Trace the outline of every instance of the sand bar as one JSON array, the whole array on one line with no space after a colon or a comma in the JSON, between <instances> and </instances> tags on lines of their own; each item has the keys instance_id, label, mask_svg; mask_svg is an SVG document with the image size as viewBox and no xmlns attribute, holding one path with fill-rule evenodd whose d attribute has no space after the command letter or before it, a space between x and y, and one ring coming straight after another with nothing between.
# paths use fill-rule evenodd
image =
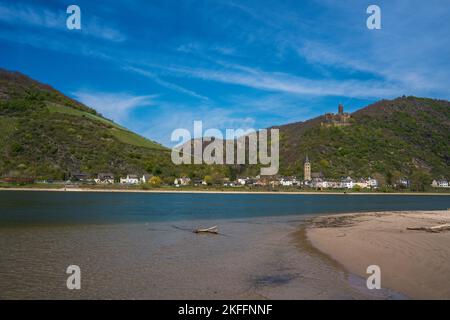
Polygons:
<instances>
[{"instance_id":1,"label":"sand bar","mask_svg":"<svg viewBox=\"0 0 450 320\"><path fill-rule=\"evenodd\" d=\"M408 227L427 227L450 223L450 210L443 211L386 212L382 213L345 214L317 217L312 219L306 230L306 234L313 247L324 253L341 265L348 271L363 277L368 277L366 270L369 265L378 265L381 269L381 287L392 289L414 299L450 299L450 231L435 233L423 231L407 230Z\"/></svg>"}]
</instances>

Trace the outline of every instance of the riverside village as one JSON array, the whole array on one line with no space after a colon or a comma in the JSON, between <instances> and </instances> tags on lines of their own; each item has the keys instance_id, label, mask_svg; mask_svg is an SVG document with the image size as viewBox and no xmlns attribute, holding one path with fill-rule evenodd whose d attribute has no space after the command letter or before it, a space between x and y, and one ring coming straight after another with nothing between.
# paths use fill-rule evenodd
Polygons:
<instances>
[{"instance_id":1,"label":"riverside village","mask_svg":"<svg viewBox=\"0 0 450 320\"><path fill-rule=\"evenodd\" d=\"M155 187L170 186L178 188L189 187L209 187L207 186L228 188L263 189L295 189L328 190L376 190L380 188L380 181L374 177L361 177L357 178L348 176L341 177L340 179L330 179L326 177L320 172L311 172L312 163L308 156L305 157L303 168L303 175L295 176L240 176L233 180L228 178L217 179L210 176L206 176L202 179L198 178L191 178L187 176L181 176L171 180L163 179L156 175L150 174L139 175L130 173L125 176L116 176L111 173L98 173L95 177L85 173L71 173L69 179L60 181L52 180L37 180L30 178L6 177L1 178L0 182L4 184L29 185L33 184L52 185L63 185L68 188L74 187L85 186L121 187L128 188L143 186ZM431 188L450 188L449 180L443 179L434 179L431 184ZM401 178L394 182L393 187L400 189L409 189L411 181L406 178Z\"/></svg>"},{"instance_id":2,"label":"riverside village","mask_svg":"<svg viewBox=\"0 0 450 320\"><path fill-rule=\"evenodd\" d=\"M21 177L4 175L0 177L0 185L4 186L17 185L33 185L56 186L67 188L90 187L111 188L142 189L162 187L187 188L191 187L204 188L217 188L255 190L290 190L294 191L298 189L311 190L350 190L354 191L365 190L377 190L386 191L382 188L402 190L411 189L412 181L406 177L399 177L387 184L383 177L359 177L343 176L338 179L327 178L322 172L312 172L312 160L306 155L303 164L303 172L295 176L268 175L225 177L218 177L207 175L201 178L184 175L177 177L162 177L156 173L146 173L142 174L132 173L122 176L118 176L109 172L101 172L95 175L79 172L68 173L66 179L58 181L54 180L38 180L31 177ZM344 112L343 104L339 104L337 113L326 113L321 123L321 127L342 127L352 125L351 114ZM447 177L436 177L427 184L430 190L450 190L450 183Z\"/></svg>"}]
</instances>

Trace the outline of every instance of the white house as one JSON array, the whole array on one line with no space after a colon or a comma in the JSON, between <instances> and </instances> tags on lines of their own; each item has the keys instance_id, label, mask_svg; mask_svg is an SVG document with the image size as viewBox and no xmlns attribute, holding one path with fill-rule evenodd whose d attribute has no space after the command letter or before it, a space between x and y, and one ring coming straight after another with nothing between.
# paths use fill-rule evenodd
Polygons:
<instances>
[{"instance_id":1,"label":"white house","mask_svg":"<svg viewBox=\"0 0 450 320\"><path fill-rule=\"evenodd\" d=\"M120 178L120 183L123 184L139 184L139 179L137 175L132 175L128 174L126 178Z\"/></svg>"},{"instance_id":2,"label":"white house","mask_svg":"<svg viewBox=\"0 0 450 320\"><path fill-rule=\"evenodd\" d=\"M280 185L285 186L295 186L299 185L299 181L294 177L284 177L279 180L280 181Z\"/></svg>"},{"instance_id":3,"label":"white house","mask_svg":"<svg viewBox=\"0 0 450 320\"><path fill-rule=\"evenodd\" d=\"M369 177L366 181L368 187L371 188L377 188L378 186L378 181L376 179Z\"/></svg>"},{"instance_id":4,"label":"white house","mask_svg":"<svg viewBox=\"0 0 450 320\"><path fill-rule=\"evenodd\" d=\"M114 175L110 173L99 173L96 179L94 179L95 183L98 184L114 184Z\"/></svg>"},{"instance_id":5,"label":"white house","mask_svg":"<svg viewBox=\"0 0 450 320\"><path fill-rule=\"evenodd\" d=\"M140 178L140 182L143 184L145 184L149 183L150 179L154 176L150 174L145 174Z\"/></svg>"},{"instance_id":6,"label":"white house","mask_svg":"<svg viewBox=\"0 0 450 320\"><path fill-rule=\"evenodd\" d=\"M249 180L248 176L247 178L239 178L237 179L237 183L241 185L246 185L248 180Z\"/></svg>"},{"instance_id":7,"label":"white house","mask_svg":"<svg viewBox=\"0 0 450 320\"><path fill-rule=\"evenodd\" d=\"M190 184L191 183L191 179L188 177L180 177L182 178L177 178L174 180L174 184L178 186L186 186Z\"/></svg>"},{"instance_id":8,"label":"white house","mask_svg":"<svg viewBox=\"0 0 450 320\"><path fill-rule=\"evenodd\" d=\"M449 186L449 182L446 180L433 180L432 185L432 187L443 188L448 188Z\"/></svg>"},{"instance_id":9,"label":"white house","mask_svg":"<svg viewBox=\"0 0 450 320\"><path fill-rule=\"evenodd\" d=\"M402 178L397 181L397 185L401 187L408 188L410 186L410 182L409 180L405 178Z\"/></svg>"},{"instance_id":10,"label":"white house","mask_svg":"<svg viewBox=\"0 0 450 320\"><path fill-rule=\"evenodd\" d=\"M347 177L341 180L341 188L353 189L352 188L354 187L355 183L355 182L351 177Z\"/></svg>"},{"instance_id":11,"label":"white house","mask_svg":"<svg viewBox=\"0 0 450 320\"><path fill-rule=\"evenodd\" d=\"M292 186L294 185L292 180L287 180L281 179L280 181L280 185L282 186L289 187L287 186Z\"/></svg>"},{"instance_id":12,"label":"white house","mask_svg":"<svg viewBox=\"0 0 450 320\"><path fill-rule=\"evenodd\" d=\"M441 180L438 182L439 186L439 187L448 188L449 186L449 182L446 180Z\"/></svg>"},{"instance_id":13,"label":"white house","mask_svg":"<svg viewBox=\"0 0 450 320\"><path fill-rule=\"evenodd\" d=\"M328 188L339 189L341 188L341 183L338 181L329 180L328 182L327 180L327 184Z\"/></svg>"},{"instance_id":14,"label":"white house","mask_svg":"<svg viewBox=\"0 0 450 320\"><path fill-rule=\"evenodd\" d=\"M312 187L315 188L320 189L324 189L329 188L329 182L326 180L319 178L314 178L312 182Z\"/></svg>"}]
</instances>

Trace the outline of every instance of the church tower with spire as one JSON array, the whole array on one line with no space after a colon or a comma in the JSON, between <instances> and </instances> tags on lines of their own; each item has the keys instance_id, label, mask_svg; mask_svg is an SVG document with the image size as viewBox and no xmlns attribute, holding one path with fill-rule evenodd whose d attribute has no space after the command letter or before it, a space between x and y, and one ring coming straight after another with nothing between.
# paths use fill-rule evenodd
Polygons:
<instances>
[{"instance_id":1,"label":"church tower with spire","mask_svg":"<svg viewBox=\"0 0 450 320\"><path fill-rule=\"evenodd\" d=\"M306 155L304 166L304 180L307 181L311 181L311 164L309 160L308 155Z\"/></svg>"}]
</instances>

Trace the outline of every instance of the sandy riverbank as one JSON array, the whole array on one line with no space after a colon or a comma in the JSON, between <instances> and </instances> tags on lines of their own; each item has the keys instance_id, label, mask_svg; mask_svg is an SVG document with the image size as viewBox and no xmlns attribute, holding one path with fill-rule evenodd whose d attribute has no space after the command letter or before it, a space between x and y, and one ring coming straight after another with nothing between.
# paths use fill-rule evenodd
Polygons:
<instances>
[{"instance_id":1,"label":"sandy riverbank","mask_svg":"<svg viewBox=\"0 0 450 320\"><path fill-rule=\"evenodd\" d=\"M87 192L110 193L176 193L199 194L263 194L302 195L381 195L418 195L429 196L431 195L450 196L450 193L416 192L394 192L390 193L382 192L345 192L311 191L251 191L229 190L203 190L161 189L144 190L138 189L98 189L76 188L30 188L26 187L22 188L0 188L0 191L12 191L61 192Z\"/></svg>"},{"instance_id":2,"label":"sandy riverbank","mask_svg":"<svg viewBox=\"0 0 450 320\"><path fill-rule=\"evenodd\" d=\"M344 214L313 218L306 229L306 235L313 247L334 260L350 272L367 278L366 270L369 265L378 265L381 269L381 284L383 288L389 288L415 299L450 299L450 231L435 233L407 230L407 227L426 227L450 223L450 210L445 211L388 212L382 213Z\"/></svg>"}]
</instances>

